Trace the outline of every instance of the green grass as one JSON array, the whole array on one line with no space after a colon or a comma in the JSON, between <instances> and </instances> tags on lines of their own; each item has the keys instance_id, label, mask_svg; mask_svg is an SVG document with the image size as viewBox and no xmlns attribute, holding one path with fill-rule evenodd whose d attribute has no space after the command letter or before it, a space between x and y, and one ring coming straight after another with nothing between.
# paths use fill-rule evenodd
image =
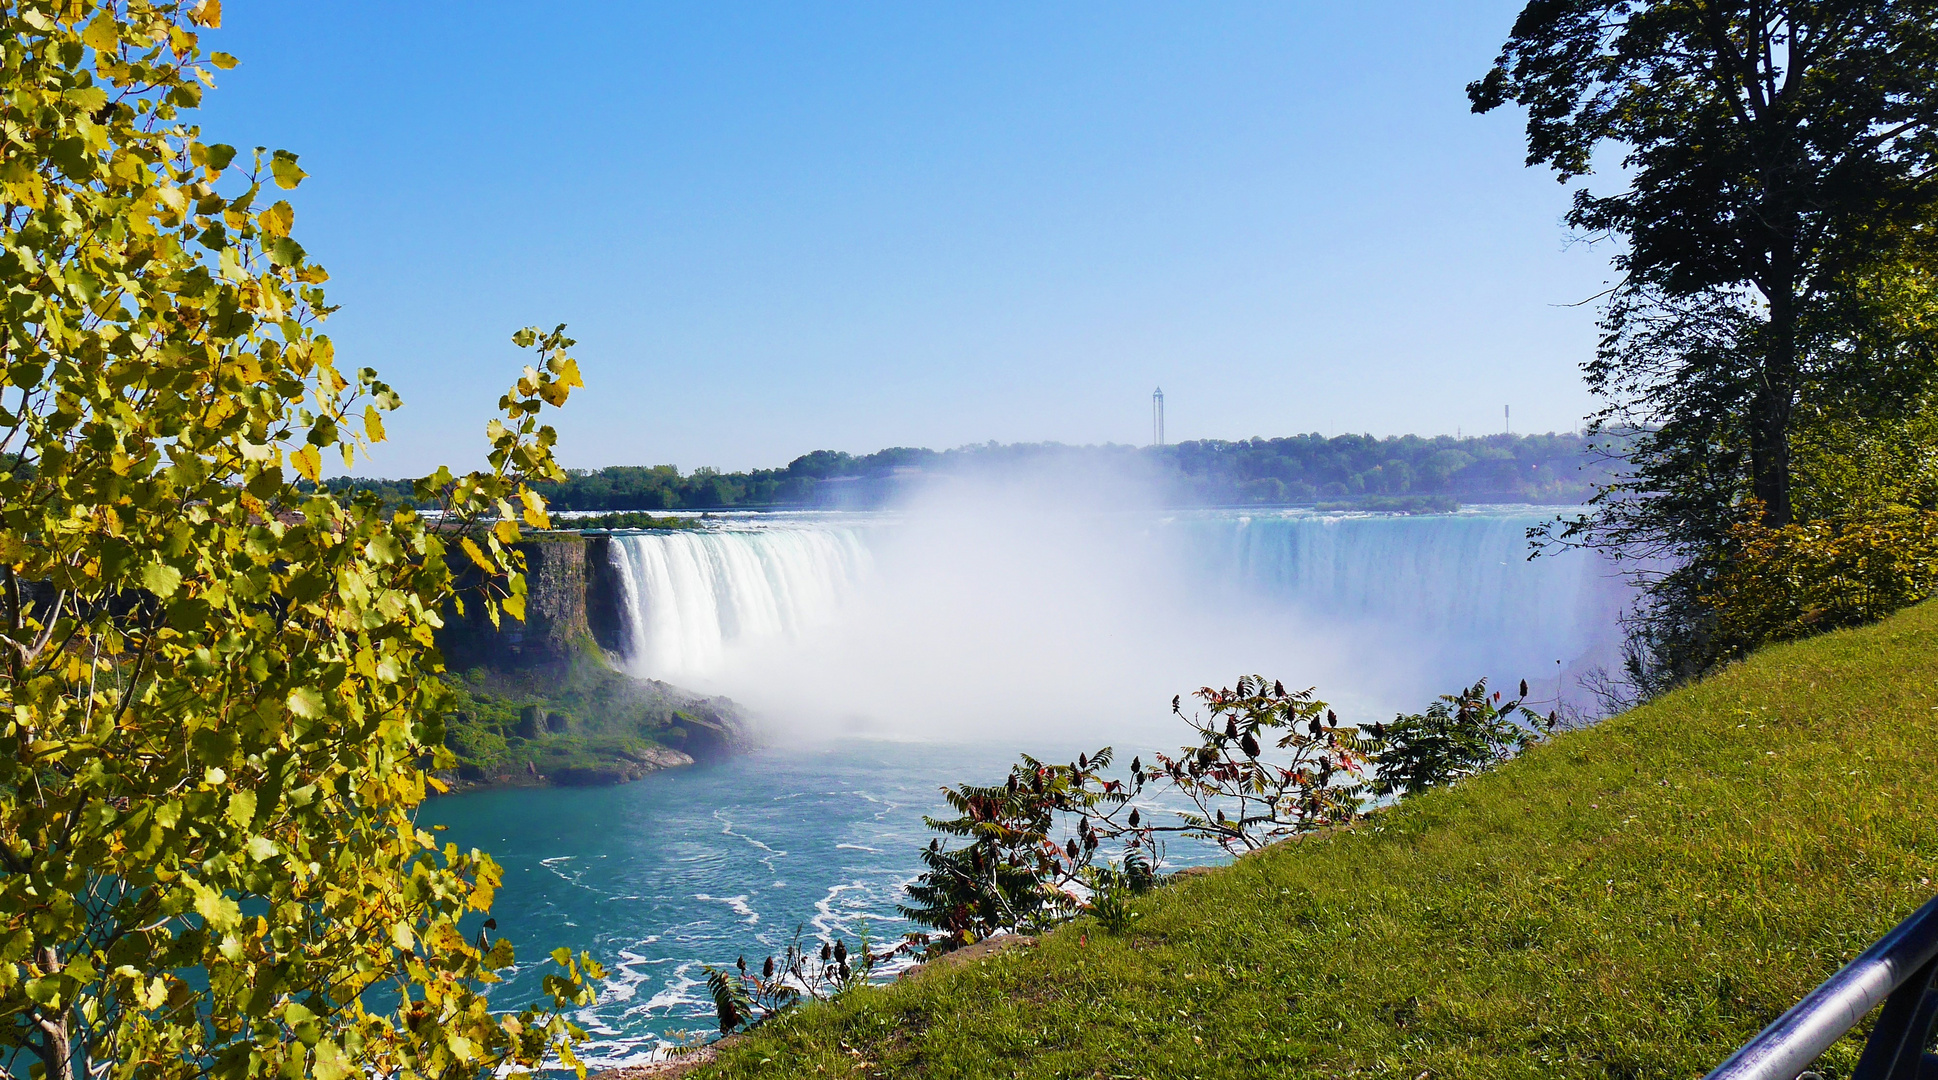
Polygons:
<instances>
[{"instance_id":1,"label":"green grass","mask_svg":"<svg viewBox=\"0 0 1938 1080\"><path fill-rule=\"evenodd\" d=\"M1933 894L1938 811L1938 604L1926 604L1876 626L1771 649L1708 680L1589 730L1561 736L1492 774L1411 799L1349 831L1280 845L1222 870L1177 881L1138 901L1141 918L1120 938L1083 919L1038 942L797 1012L727 1047L702 1076L1096 1077L1643 1077L1697 1077ZM1832 1076L1848 1076L1857 1044L1847 1037L1822 1066Z\"/></svg>"}]
</instances>

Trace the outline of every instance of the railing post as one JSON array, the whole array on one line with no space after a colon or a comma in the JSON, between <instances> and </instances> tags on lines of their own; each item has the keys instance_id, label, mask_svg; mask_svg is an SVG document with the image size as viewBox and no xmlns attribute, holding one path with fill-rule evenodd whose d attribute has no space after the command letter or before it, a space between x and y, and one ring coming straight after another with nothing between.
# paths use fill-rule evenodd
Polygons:
<instances>
[{"instance_id":1,"label":"railing post","mask_svg":"<svg viewBox=\"0 0 1938 1080\"><path fill-rule=\"evenodd\" d=\"M1894 991L1885 1002L1852 1076L1852 1080L1918 1080L1923 1069L1925 1045L1929 1038L1934 1018L1938 1016L1938 994L1932 987L1934 974L1938 974L1938 959L1926 964Z\"/></svg>"}]
</instances>

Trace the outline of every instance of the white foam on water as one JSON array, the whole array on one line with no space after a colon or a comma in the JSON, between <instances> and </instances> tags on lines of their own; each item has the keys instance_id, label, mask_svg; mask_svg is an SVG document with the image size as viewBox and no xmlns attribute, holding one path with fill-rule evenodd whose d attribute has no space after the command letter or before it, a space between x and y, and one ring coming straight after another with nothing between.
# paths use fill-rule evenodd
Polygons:
<instances>
[{"instance_id":1,"label":"white foam on water","mask_svg":"<svg viewBox=\"0 0 1938 1080\"><path fill-rule=\"evenodd\" d=\"M695 894L693 899L705 902L714 902L726 904L736 915L741 916L748 925L758 925L761 917L750 905L748 895L744 894L731 897L717 897L706 894Z\"/></svg>"},{"instance_id":2,"label":"white foam on water","mask_svg":"<svg viewBox=\"0 0 1938 1080\"><path fill-rule=\"evenodd\" d=\"M734 823L717 810L713 816L722 823L721 834L737 838L758 849L769 853L759 860L771 871L775 870L773 859L784 857L788 854L785 850L778 850L751 836L734 830Z\"/></svg>"}]
</instances>

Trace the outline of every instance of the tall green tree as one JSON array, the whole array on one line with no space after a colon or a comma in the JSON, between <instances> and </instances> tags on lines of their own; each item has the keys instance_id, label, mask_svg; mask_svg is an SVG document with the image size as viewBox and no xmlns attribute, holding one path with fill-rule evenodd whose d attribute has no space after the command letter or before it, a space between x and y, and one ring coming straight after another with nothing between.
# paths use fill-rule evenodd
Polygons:
<instances>
[{"instance_id":1,"label":"tall green tree","mask_svg":"<svg viewBox=\"0 0 1938 1080\"><path fill-rule=\"evenodd\" d=\"M486 854L441 844L413 820L440 757L445 690L432 636L450 602L522 612L518 524L545 525L544 504L525 483L562 477L538 414L580 382L562 332L520 331L515 341L537 352L489 425L489 467L459 477L443 469L415 489L446 512L439 520L316 489L326 452L352 464L398 399L373 371L343 369L324 334L326 274L293 238L294 208L278 194L304 179L295 155L205 142L190 117L232 59L198 40L220 18L219 0L25 0L0 7L0 572L0 1076L27 1077L486 1077L572 1059L565 1010L586 999L597 967L560 951L542 1001L520 1012L494 1011L483 993L514 958L507 943L459 920L487 912L501 872ZM445 555L454 545L499 576L499 592L458 598Z\"/></svg>"},{"instance_id":2,"label":"tall green tree","mask_svg":"<svg viewBox=\"0 0 1938 1080\"><path fill-rule=\"evenodd\" d=\"M1821 3L1810 0L1536 0L1524 7L1494 68L1467 88L1475 111L1486 112L1511 101L1527 108L1528 164L1549 166L1565 181L1590 173L1603 146L1620 147L1622 190L1598 194L1579 189L1568 220L1575 228L1621 240L1604 347L1587 371L1591 385L1612 400L1603 422L1641 421L1662 429L1636 446L1633 481L1601 504L1617 541L1684 540L1677 530L1726 528L1720 508L1753 496L1767 525L1782 526L1794 517L1791 441L1794 417L1810 395L1876 376L1876 342L1849 321L1848 291L1906 252L1931 243L1929 224L1938 196L1938 5L1926 0Z\"/></svg>"},{"instance_id":3,"label":"tall green tree","mask_svg":"<svg viewBox=\"0 0 1938 1080\"><path fill-rule=\"evenodd\" d=\"M1619 161L1613 190L1578 189L1567 221L1588 235L1618 243L1601 347L1585 368L1589 384L1606 402L1590 431L1620 437L1621 476L1600 488L1587 511L1546 536L1634 559L1647 597L1631 624L1630 676L1645 694L1673 685L1721 659L1710 602L1747 526L1779 530L1839 497L1809 488L1829 475L1818 450L1854 418L1891 424L1922 409L1938 368L1927 314L1938 288L1930 257L1938 209L1938 3L1777 0L1535 0L1524 8L1494 68L1467 88L1477 113L1513 102L1527 108L1528 164L1549 166L1564 183Z\"/></svg>"}]
</instances>

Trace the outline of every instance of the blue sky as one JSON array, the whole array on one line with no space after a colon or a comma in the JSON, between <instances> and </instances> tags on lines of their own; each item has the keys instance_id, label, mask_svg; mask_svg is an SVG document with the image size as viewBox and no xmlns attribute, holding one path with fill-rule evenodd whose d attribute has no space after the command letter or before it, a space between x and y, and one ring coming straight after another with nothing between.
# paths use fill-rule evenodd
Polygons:
<instances>
[{"instance_id":1,"label":"blue sky","mask_svg":"<svg viewBox=\"0 0 1938 1080\"><path fill-rule=\"evenodd\" d=\"M208 138L295 150L311 177L295 195L298 239L331 271L339 356L378 368L407 402L370 472L400 476L480 456L483 423L520 361L508 334L525 323L570 323L589 388L557 418L566 464L776 465L810 450L1001 441L1146 442L1151 388L1164 386L1171 440L1338 431L1446 433L1499 430L1505 403L1518 430L1568 430L1592 407L1578 370L1595 345L1593 296L1608 277L1605 252L1570 242L1560 223L1569 190L1522 166L1519 115L1470 116L1462 88L1490 62L1519 5L1505 2L912 4L396 3L231 1L210 45L242 57L203 111Z\"/></svg>"}]
</instances>

